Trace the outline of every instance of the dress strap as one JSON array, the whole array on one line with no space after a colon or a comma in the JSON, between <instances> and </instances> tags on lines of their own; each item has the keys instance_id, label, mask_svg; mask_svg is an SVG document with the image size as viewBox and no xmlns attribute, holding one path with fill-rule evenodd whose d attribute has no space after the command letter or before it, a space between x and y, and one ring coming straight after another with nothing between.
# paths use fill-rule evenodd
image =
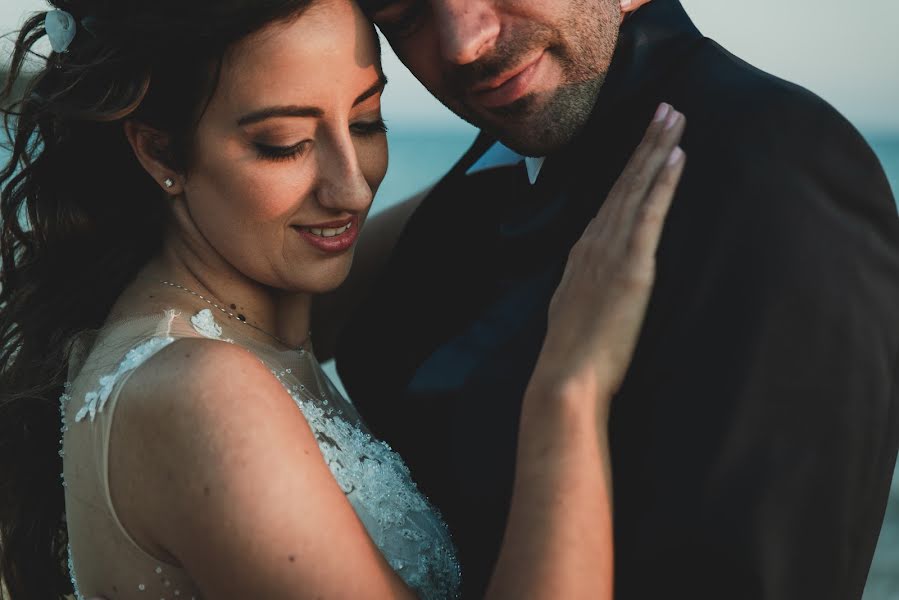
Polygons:
<instances>
[{"instance_id":1,"label":"dress strap","mask_svg":"<svg viewBox=\"0 0 899 600\"><path fill-rule=\"evenodd\" d=\"M115 372L101 376L99 380L99 387L86 393L84 397L84 403L76 415L75 421L79 422L89 416L92 423L98 413L103 410L116 384L120 382L125 375L137 368L175 340L171 337L150 338L127 352L125 357L119 364Z\"/></svg>"},{"instance_id":2,"label":"dress strap","mask_svg":"<svg viewBox=\"0 0 899 600\"><path fill-rule=\"evenodd\" d=\"M161 320L158 314L113 323L105 328L90 350L83 368L72 386L68 401L74 407L80 402L80 407L74 417L74 423L81 423L75 438L71 440L78 454L86 459L82 464L94 467L66 474L67 481L71 475L75 478L67 483L69 501L92 507L91 510L98 510L126 541L120 548L139 563L163 566L171 572L178 568L153 555L134 538L121 521L111 495L109 473L109 441L120 394L132 375L151 358L178 339L176 319L179 313L168 309ZM62 417L65 421L65 406Z\"/></svg>"},{"instance_id":3,"label":"dress strap","mask_svg":"<svg viewBox=\"0 0 899 600\"><path fill-rule=\"evenodd\" d=\"M95 419L97 414L103 410L116 384L120 382L125 375L133 371L175 340L172 336L172 325L177 314L173 309L165 312L165 318L157 329L156 335L139 343L127 351L124 357L118 364L115 370L100 376L98 386L85 394L82 406L76 415L75 421L80 422L89 416L92 423Z\"/></svg>"}]
</instances>

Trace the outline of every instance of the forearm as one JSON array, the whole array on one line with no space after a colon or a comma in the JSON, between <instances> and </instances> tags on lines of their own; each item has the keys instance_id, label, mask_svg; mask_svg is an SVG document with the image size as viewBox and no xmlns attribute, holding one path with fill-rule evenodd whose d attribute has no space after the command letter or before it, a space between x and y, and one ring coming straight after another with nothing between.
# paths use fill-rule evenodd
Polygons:
<instances>
[{"instance_id":1,"label":"forearm","mask_svg":"<svg viewBox=\"0 0 899 600\"><path fill-rule=\"evenodd\" d=\"M523 400L515 481L506 534L488 594L489 598L577 598L608 599L612 598L613 562L612 490L607 427L609 400L619 387L633 355L654 278L654 258L664 219L684 166L684 154L677 146L686 124L682 116L666 104L660 106L643 140L618 182L571 251L562 278L549 305L547 331L542 351Z\"/></svg>"},{"instance_id":2,"label":"forearm","mask_svg":"<svg viewBox=\"0 0 899 600\"><path fill-rule=\"evenodd\" d=\"M525 396L520 426L516 476L504 541L487 596L492 600L503 598L612 598L612 564L611 471L604 418L597 418L602 403L598 385L587 376L555 386L542 377L537 371Z\"/></svg>"}]
</instances>

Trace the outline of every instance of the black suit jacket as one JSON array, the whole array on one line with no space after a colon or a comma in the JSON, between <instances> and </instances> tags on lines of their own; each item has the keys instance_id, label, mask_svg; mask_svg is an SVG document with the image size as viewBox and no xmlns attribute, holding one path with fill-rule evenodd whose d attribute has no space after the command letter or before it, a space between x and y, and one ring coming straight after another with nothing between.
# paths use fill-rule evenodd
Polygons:
<instances>
[{"instance_id":1,"label":"black suit jacket","mask_svg":"<svg viewBox=\"0 0 899 600\"><path fill-rule=\"evenodd\" d=\"M668 101L687 115L687 169L671 210L659 251L657 280L635 358L611 412L617 599L689 598L775 600L860 598L882 521L899 438L899 222L889 186L877 159L859 134L825 102L805 90L757 70L700 35L676 0L656 0L625 22L609 76L587 127L570 147L547 159L536 187L528 186L521 169L499 169L467 176L465 172L493 142L483 135L413 215L379 284L342 337L337 356L339 373L371 428L403 454L420 486L443 512L459 549L466 598L482 596L501 542L511 490L520 402L545 333L547 307L570 249L624 167L659 102Z\"/></svg>"}]
</instances>

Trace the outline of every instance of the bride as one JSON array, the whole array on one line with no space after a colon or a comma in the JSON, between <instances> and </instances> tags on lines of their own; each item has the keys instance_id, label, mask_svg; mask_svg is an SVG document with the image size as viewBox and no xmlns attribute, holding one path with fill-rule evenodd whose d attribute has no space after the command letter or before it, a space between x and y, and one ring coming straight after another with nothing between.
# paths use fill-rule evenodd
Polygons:
<instances>
[{"instance_id":1,"label":"bride","mask_svg":"<svg viewBox=\"0 0 899 600\"><path fill-rule=\"evenodd\" d=\"M35 43L47 32L54 50L7 122L14 146L12 158L0 175L2 187L2 289L0 293L0 482L0 574L11 598L103 597L108 598L453 598L458 594L460 574L449 534L435 509L417 491L400 457L373 436L320 370L309 335L311 299L344 281L374 194L387 168L387 146L379 99L385 84L374 29L349 0L54 1L59 9L32 17L18 38L8 86L14 84ZM490 598L611 598L612 584L611 478L605 428L608 405L630 361L652 285L655 246L685 159L678 146L685 125L682 115L663 104L621 179L575 247L551 306L546 340L523 401L514 496L503 547L488 593Z\"/></svg>"}]
</instances>

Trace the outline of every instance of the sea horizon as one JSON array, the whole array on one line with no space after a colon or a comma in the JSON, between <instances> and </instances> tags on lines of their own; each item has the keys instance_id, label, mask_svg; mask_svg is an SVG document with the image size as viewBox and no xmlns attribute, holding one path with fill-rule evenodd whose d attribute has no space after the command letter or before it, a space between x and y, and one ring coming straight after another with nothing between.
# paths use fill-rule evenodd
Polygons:
<instances>
[{"instance_id":1,"label":"sea horizon","mask_svg":"<svg viewBox=\"0 0 899 600\"><path fill-rule=\"evenodd\" d=\"M372 212L377 213L403 200L434 183L448 171L470 146L477 134L476 130L466 124L453 127L434 128L420 127L406 124L402 126L392 126L388 134L390 157L388 172L375 198ZM883 167L892 188L893 194L899 206L899 131L868 129L859 131L875 152Z\"/></svg>"}]
</instances>

